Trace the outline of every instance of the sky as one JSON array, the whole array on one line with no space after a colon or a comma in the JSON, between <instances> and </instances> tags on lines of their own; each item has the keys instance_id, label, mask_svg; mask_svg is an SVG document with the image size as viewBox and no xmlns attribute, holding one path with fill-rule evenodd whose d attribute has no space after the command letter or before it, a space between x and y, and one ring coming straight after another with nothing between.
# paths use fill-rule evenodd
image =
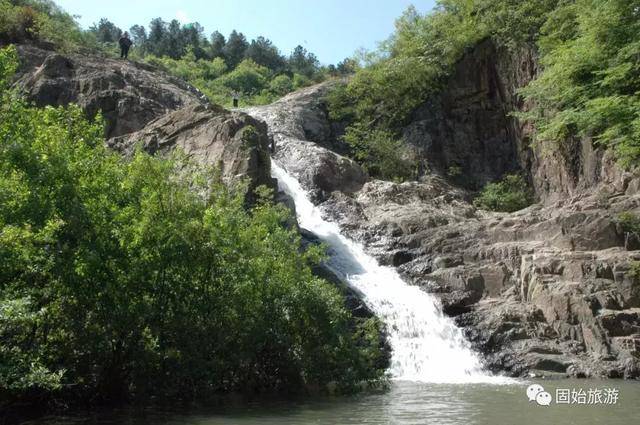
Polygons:
<instances>
[{"instance_id":1,"label":"sky","mask_svg":"<svg viewBox=\"0 0 640 425\"><path fill-rule=\"evenodd\" d=\"M378 42L385 40L393 32L395 19L412 3L421 14L430 11L436 0L318 0L314 1L294 0L196 0L177 1L157 0L114 0L100 1L74 0L53 0L72 15L79 15L78 21L85 29L104 16L124 30L135 24L148 25L152 18L160 17L167 21L177 19L184 24L197 21L204 26L207 36L217 29L226 36L234 29L243 32L249 40L260 35L267 37L287 56L298 43L316 55L323 64L336 63L351 55L360 48L375 49Z\"/></svg>"}]
</instances>

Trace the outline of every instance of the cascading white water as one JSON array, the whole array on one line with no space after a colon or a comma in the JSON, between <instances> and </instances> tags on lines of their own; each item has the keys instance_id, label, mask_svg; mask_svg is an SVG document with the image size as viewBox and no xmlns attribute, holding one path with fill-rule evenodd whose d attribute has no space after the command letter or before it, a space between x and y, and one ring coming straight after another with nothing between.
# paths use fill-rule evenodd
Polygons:
<instances>
[{"instance_id":1,"label":"cascading white water","mask_svg":"<svg viewBox=\"0 0 640 425\"><path fill-rule=\"evenodd\" d=\"M327 266L349 285L363 295L365 304L387 325L392 353L390 372L393 379L425 382L444 383L493 382L504 378L490 376L483 370L479 359L470 348L461 331L449 318L443 315L432 295L405 283L393 268L378 265L374 258L366 254L361 246L343 235L337 225L322 218L320 210L309 199L306 192L297 180L272 161L272 176L278 179L279 188L294 199L299 225L312 232L328 246Z\"/></svg>"}]
</instances>

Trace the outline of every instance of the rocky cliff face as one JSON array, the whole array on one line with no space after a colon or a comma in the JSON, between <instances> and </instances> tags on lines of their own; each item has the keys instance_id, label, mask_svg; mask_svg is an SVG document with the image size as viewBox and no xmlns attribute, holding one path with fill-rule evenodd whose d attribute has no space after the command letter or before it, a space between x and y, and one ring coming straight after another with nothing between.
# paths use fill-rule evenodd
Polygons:
<instances>
[{"instance_id":1,"label":"rocky cliff face","mask_svg":"<svg viewBox=\"0 0 640 425\"><path fill-rule=\"evenodd\" d=\"M223 176L227 182L240 179L248 179L250 188L263 184L271 186L269 149L270 141L264 124L243 113L231 112L210 104L196 89L176 78L171 77L150 66L134 62L84 55L64 55L29 45L19 45L18 49L21 63L17 83L30 101L39 106L76 103L90 116L101 113L105 120L107 143L112 148L129 154L138 143L151 154L166 154L178 147L199 163L220 167Z\"/></svg>"},{"instance_id":2,"label":"rocky cliff face","mask_svg":"<svg viewBox=\"0 0 640 425\"><path fill-rule=\"evenodd\" d=\"M566 140L560 145L549 142L535 142L535 129L525 122L519 120L511 113L526 111L529 107L518 94L518 90L528 84L539 72L537 52L532 48L523 47L515 51L497 46L490 40L485 40L468 53L456 66L453 73L441 94L426 102L414 112L411 122L404 130L404 137L430 172L451 177L455 183L469 189L476 190L508 173L521 172L527 175L539 199L545 202L559 200L582 193L594 187L607 185L618 191L625 191L629 185L638 185L638 179L618 168L610 152L594 146L590 140Z\"/></svg>"},{"instance_id":3,"label":"rocky cliff face","mask_svg":"<svg viewBox=\"0 0 640 425\"><path fill-rule=\"evenodd\" d=\"M139 131L108 140L107 144L114 149L130 155L139 144L148 153L168 153L178 148L197 163L218 167L225 182L232 183L241 179L250 179L250 192L258 185L272 186L269 152L270 141L265 123L240 112L231 112L217 106L190 105L165 115L150 123Z\"/></svg>"},{"instance_id":4,"label":"rocky cliff face","mask_svg":"<svg viewBox=\"0 0 640 425\"><path fill-rule=\"evenodd\" d=\"M456 183L470 189L478 189L508 173L529 169L531 156L527 149L530 136L520 123L508 114L523 107L515 91L533 78L537 71L535 55L532 51L523 50L514 55L508 55L498 49L490 40L481 43L457 64L453 73L441 94L426 102L414 112L410 124L404 129L404 138L414 149L418 158L425 163L423 168L430 172L452 177Z\"/></svg>"},{"instance_id":5,"label":"rocky cliff face","mask_svg":"<svg viewBox=\"0 0 640 425\"><path fill-rule=\"evenodd\" d=\"M630 262L640 260L637 242L627 237L614 220L621 211L640 211L637 177L618 169L606 152L594 148L588 140L569 143L570 149L531 143L534 130L511 116L510 111L526 109L516 92L538 72L534 51L513 52L503 51L487 41L468 54L458 65L444 92L416 111L413 122L405 129L405 136L429 170L418 182L394 183L369 179L357 164L340 155L327 129L333 128L322 106L322 98L331 84L320 85L293 94L270 106L250 109L247 113L266 121L276 142L276 160L314 194L314 201L352 237L363 242L367 250L385 264L396 267L407 280L438 296L445 312L455 317L477 349L484 352L488 368L514 375L536 374L570 376L639 377L640 333L640 282L630 271ZM470 205L468 191L512 171L523 171L534 184L540 203L513 214L482 212ZM456 165L462 172L461 176L449 177L448 169Z\"/></svg>"}]
</instances>

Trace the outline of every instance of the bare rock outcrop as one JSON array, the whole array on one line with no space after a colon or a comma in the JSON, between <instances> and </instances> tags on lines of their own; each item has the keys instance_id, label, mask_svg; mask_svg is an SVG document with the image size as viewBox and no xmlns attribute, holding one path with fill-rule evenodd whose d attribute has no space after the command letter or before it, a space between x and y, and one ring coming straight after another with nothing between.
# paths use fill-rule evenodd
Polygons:
<instances>
[{"instance_id":1,"label":"bare rock outcrop","mask_svg":"<svg viewBox=\"0 0 640 425\"><path fill-rule=\"evenodd\" d=\"M144 64L95 56L74 54L66 55L29 45L18 45L18 51L21 63L18 83L28 99L38 106L77 104L91 116L101 112L106 122L105 136L109 138L127 134L141 129L153 120L188 105L204 105L208 103L196 89L176 78L166 75L155 68Z\"/></svg>"},{"instance_id":2,"label":"bare rock outcrop","mask_svg":"<svg viewBox=\"0 0 640 425\"><path fill-rule=\"evenodd\" d=\"M289 95L270 105L245 109L245 112L269 124L269 132L275 143L273 158L286 169L295 174L305 188L310 191L315 199L326 199L331 192L338 191L352 193L360 189L368 179L366 172L355 162L337 152L343 150L335 134L340 130L328 120L323 98L335 83L330 82L306 88Z\"/></svg>"},{"instance_id":3,"label":"bare rock outcrop","mask_svg":"<svg viewBox=\"0 0 640 425\"><path fill-rule=\"evenodd\" d=\"M273 186L270 174L270 159L269 155L270 143L265 124L241 112L232 112L216 106L207 108L201 105L191 105L170 113L152 122L140 131L111 139L106 143L112 148L126 154L133 152L138 145L148 152L154 154L166 154L178 148L197 163L219 168L224 181L231 183L247 178L250 183L249 191L259 185Z\"/></svg>"}]
</instances>

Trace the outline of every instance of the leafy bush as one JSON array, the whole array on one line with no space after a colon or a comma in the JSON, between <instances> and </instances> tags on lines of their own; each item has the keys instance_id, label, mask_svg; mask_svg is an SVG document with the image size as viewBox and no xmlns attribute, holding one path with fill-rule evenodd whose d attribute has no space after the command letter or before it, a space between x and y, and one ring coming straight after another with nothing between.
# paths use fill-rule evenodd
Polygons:
<instances>
[{"instance_id":1,"label":"leafy bush","mask_svg":"<svg viewBox=\"0 0 640 425\"><path fill-rule=\"evenodd\" d=\"M636 236L640 237L640 216L630 211L626 211L619 214L616 220L620 226L623 232L635 234Z\"/></svg>"},{"instance_id":2,"label":"leafy bush","mask_svg":"<svg viewBox=\"0 0 640 425\"><path fill-rule=\"evenodd\" d=\"M232 71L222 77L219 81L220 84L230 90L240 92L244 94L250 95L258 93L266 87L269 74L268 68L259 65L249 59L245 59Z\"/></svg>"},{"instance_id":3,"label":"leafy bush","mask_svg":"<svg viewBox=\"0 0 640 425\"><path fill-rule=\"evenodd\" d=\"M169 57L158 57L151 55L147 56L145 60L150 63L161 68L166 71L187 81L199 81L215 79L221 76L227 71L227 67L223 59L217 58L212 60L202 59L197 59L191 50L180 59L173 59Z\"/></svg>"},{"instance_id":4,"label":"leafy bush","mask_svg":"<svg viewBox=\"0 0 640 425\"><path fill-rule=\"evenodd\" d=\"M332 382L345 391L364 381L377 381L381 376L376 321L356 325L337 289L312 274L309 266L321 258L318 250L301 251L298 233L282 226L289 214L283 206L273 206L266 196L247 212L242 191L234 192L222 185L216 172L195 166L179 156L163 159L138 152L128 161L104 148L102 121L87 121L79 107L36 109L17 99L4 85L0 92L0 306L0 409L8 402L59 397L92 401L151 396L194 398L222 391L262 391L322 387ZM0 50L0 82L6 82L16 65L15 49Z\"/></svg>"},{"instance_id":5,"label":"leafy bush","mask_svg":"<svg viewBox=\"0 0 640 425\"><path fill-rule=\"evenodd\" d=\"M635 280L636 284L640 284L640 261L631 261L629 267L629 276Z\"/></svg>"},{"instance_id":6,"label":"leafy bush","mask_svg":"<svg viewBox=\"0 0 640 425\"><path fill-rule=\"evenodd\" d=\"M90 37L86 37L72 16L63 11L51 1L43 0L0 0L0 40L11 42L21 42L29 40L40 40L54 43L60 50L70 50L90 42Z\"/></svg>"},{"instance_id":7,"label":"leafy bush","mask_svg":"<svg viewBox=\"0 0 640 425\"><path fill-rule=\"evenodd\" d=\"M269 84L269 91L274 94L279 96L283 96L289 92L293 91L294 87L293 82L289 76L285 75L277 75Z\"/></svg>"},{"instance_id":8,"label":"leafy bush","mask_svg":"<svg viewBox=\"0 0 640 425\"><path fill-rule=\"evenodd\" d=\"M474 201L474 205L478 208L494 211L507 212L513 212L525 208L531 204L533 200L532 194L524 178L520 175L515 174L505 176L502 181L488 184L483 189L480 194Z\"/></svg>"},{"instance_id":9,"label":"leafy bush","mask_svg":"<svg viewBox=\"0 0 640 425\"><path fill-rule=\"evenodd\" d=\"M356 125L348 128L343 138L346 143L350 146L354 157L367 171L370 175L379 178L400 181L404 181L415 177L416 164L408 159L409 154L407 149L403 142L394 138L393 133L376 129L369 129Z\"/></svg>"}]
</instances>

